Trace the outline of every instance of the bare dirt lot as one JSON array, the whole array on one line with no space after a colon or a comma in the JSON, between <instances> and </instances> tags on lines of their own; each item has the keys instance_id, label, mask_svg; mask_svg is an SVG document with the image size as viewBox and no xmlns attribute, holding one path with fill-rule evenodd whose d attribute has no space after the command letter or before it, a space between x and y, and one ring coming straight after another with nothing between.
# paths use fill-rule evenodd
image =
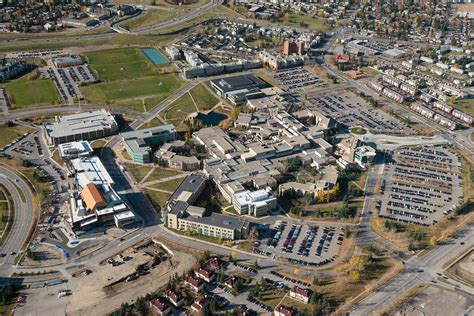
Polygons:
<instances>
[{"instance_id":1,"label":"bare dirt lot","mask_svg":"<svg viewBox=\"0 0 474 316\"><path fill-rule=\"evenodd\" d=\"M142 296L163 286L169 281L169 277L176 273L180 275L187 271L197 262L192 254L180 252L174 249L172 254L166 253L159 245L152 245L138 250L131 248L112 258L118 265L114 266L106 261L100 264L88 265L74 272L68 282L61 285L38 289L30 289L24 292L27 297L27 304L16 311L22 315L66 315L105 315L117 308L124 302L133 302L137 297ZM154 258L157 253L162 253L165 259L138 277L127 282L126 278L137 271L139 266L147 264L150 268ZM58 291L71 290L72 295L60 298L57 297ZM85 275L81 272L86 268L92 271L89 275Z\"/></svg>"},{"instance_id":2,"label":"bare dirt lot","mask_svg":"<svg viewBox=\"0 0 474 316\"><path fill-rule=\"evenodd\" d=\"M474 315L474 298L470 297L470 298L449 290L444 289L437 287L431 286L416 294L399 307L392 315L414 316L417 315Z\"/></svg>"}]
</instances>

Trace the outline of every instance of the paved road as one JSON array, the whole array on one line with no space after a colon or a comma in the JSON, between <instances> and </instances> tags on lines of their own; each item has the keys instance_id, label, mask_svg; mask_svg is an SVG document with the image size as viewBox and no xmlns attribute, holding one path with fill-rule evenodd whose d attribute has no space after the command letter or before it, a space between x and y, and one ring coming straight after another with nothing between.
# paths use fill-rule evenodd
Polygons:
<instances>
[{"instance_id":1,"label":"paved road","mask_svg":"<svg viewBox=\"0 0 474 316\"><path fill-rule=\"evenodd\" d=\"M380 244L392 252L392 256L398 259L398 255L402 255L403 251L397 246L373 232L370 226L370 213L374 212L374 203L376 199L376 186L379 179L383 176L384 162L384 157L378 156L376 161L372 169L368 171L367 178L364 189L365 194L363 207L361 213L359 224L357 227L356 240L359 247L369 246L376 242Z\"/></svg>"},{"instance_id":2,"label":"paved road","mask_svg":"<svg viewBox=\"0 0 474 316\"><path fill-rule=\"evenodd\" d=\"M417 284L428 283L435 281L437 285L454 290L474 295L473 289L452 280L448 281L451 285L438 281L438 277L437 273L442 273L442 266L451 258L472 246L474 242L474 223L456 234L460 237L451 240L444 244L438 246L433 250L421 258L415 257L410 258L406 263L403 271L387 283L376 290L352 309L349 315L370 315L374 312L388 306L395 301L403 293L404 293ZM457 289L454 285L458 285Z\"/></svg>"},{"instance_id":3,"label":"paved road","mask_svg":"<svg viewBox=\"0 0 474 316\"><path fill-rule=\"evenodd\" d=\"M208 11L222 4L222 0L213 0L208 3L189 12L182 16L149 26L137 29L131 34L139 35L143 35L151 33L158 34L157 31L181 24L187 21L191 20L204 14ZM64 43L69 41L74 42L74 41L105 40L117 35L117 33L113 31L114 27L108 32L97 34L87 35L65 36L67 34L60 34L56 37L26 37L17 43ZM15 43L15 39L2 39L0 43Z\"/></svg>"},{"instance_id":4,"label":"paved road","mask_svg":"<svg viewBox=\"0 0 474 316\"><path fill-rule=\"evenodd\" d=\"M33 197L28 186L21 177L8 169L0 165L0 182L8 191L12 196L14 207L14 220L12 228L6 240L1 249L1 251L7 255L0 259L0 285L2 284L5 278L10 276L13 270L13 264L15 256L10 254L12 251L18 253L27 239L29 231L34 224L33 221L34 214L33 201ZM18 193L20 189L22 193Z\"/></svg>"}]
</instances>

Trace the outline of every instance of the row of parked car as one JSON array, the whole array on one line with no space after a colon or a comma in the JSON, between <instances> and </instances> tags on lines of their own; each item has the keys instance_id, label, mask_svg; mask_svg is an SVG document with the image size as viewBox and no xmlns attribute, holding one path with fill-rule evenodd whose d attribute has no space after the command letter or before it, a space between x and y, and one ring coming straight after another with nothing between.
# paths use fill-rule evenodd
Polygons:
<instances>
[{"instance_id":1,"label":"row of parked car","mask_svg":"<svg viewBox=\"0 0 474 316\"><path fill-rule=\"evenodd\" d=\"M283 279L289 282L300 285L300 286L309 287L310 287L310 284L307 283L302 281L291 278L287 276L285 276L275 271L271 271L270 273L275 276L279 278Z\"/></svg>"},{"instance_id":2,"label":"row of parked car","mask_svg":"<svg viewBox=\"0 0 474 316\"><path fill-rule=\"evenodd\" d=\"M301 231L302 225L297 225L293 224L283 245L282 250L284 252L291 253L293 250L294 245Z\"/></svg>"},{"instance_id":3,"label":"row of parked car","mask_svg":"<svg viewBox=\"0 0 474 316\"><path fill-rule=\"evenodd\" d=\"M309 256L309 252L314 240L315 235L316 235L318 230L318 226L310 226L306 232L305 233L303 241L301 243L297 254L301 256Z\"/></svg>"}]
</instances>

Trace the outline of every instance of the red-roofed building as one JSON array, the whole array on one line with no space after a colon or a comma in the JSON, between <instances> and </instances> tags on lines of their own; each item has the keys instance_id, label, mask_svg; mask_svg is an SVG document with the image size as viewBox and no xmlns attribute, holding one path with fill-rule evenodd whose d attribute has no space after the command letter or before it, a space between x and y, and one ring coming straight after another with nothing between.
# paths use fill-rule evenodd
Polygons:
<instances>
[{"instance_id":1,"label":"red-roofed building","mask_svg":"<svg viewBox=\"0 0 474 316\"><path fill-rule=\"evenodd\" d=\"M225 285L230 288L232 289L233 288L236 281L237 281L237 277L233 276L228 276L225 280Z\"/></svg>"},{"instance_id":2,"label":"red-roofed building","mask_svg":"<svg viewBox=\"0 0 474 316\"><path fill-rule=\"evenodd\" d=\"M215 257L214 257L210 259L209 264L211 268L215 269L219 269L221 267L222 263L222 262L219 258Z\"/></svg>"},{"instance_id":3,"label":"red-roofed building","mask_svg":"<svg viewBox=\"0 0 474 316\"><path fill-rule=\"evenodd\" d=\"M350 56L349 56L345 54L337 54L333 56L333 59L335 63L344 64L348 63L350 60Z\"/></svg>"},{"instance_id":4,"label":"red-roofed building","mask_svg":"<svg viewBox=\"0 0 474 316\"><path fill-rule=\"evenodd\" d=\"M296 310L291 307L289 307L279 304L274 310L274 315L277 316L296 316L297 314Z\"/></svg>"},{"instance_id":5,"label":"red-roofed building","mask_svg":"<svg viewBox=\"0 0 474 316\"><path fill-rule=\"evenodd\" d=\"M191 306L192 310L199 313L202 309L208 305L209 305L210 301L209 297L207 295L203 295L196 298L194 302Z\"/></svg>"},{"instance_id":6,"label":"red-roofed building","mask_svg":"<svg viewBox=\"0 0 474 316\"><path fill-rule=\"evenodd\" d=\"M204 284L200 279L189 276L189 278L188 276L184 282L184 283L189 286L196 292L197 292L203 289L204 288Z\"/></svg>"},{"instance_id":7,"label":"red-roofed building","mask_svg":"<svg viewBox=\"0 0 474 316\"><path fill-rule=\"evenodd\" d=\"M289 296L305 303L309 303L310 298L312 293L312 290L310 289L304 289L297 286L294 286L290 289Z\"/></svg>"},{"instance_id":8,"label":"red-roofed building","mask_svg":"<svg viewBox=\"0 0 474 316\"><path fill-rule=\"evenodd\" d=\"M206 269L200 267L197 271L196 269L195 272L196 277L197 277L207 282L207 283L211 283L215 278L215 276L213 272Z\"/></svg>"},{"instance_id":9,"label":"red-roofed building","mask_svg":"<svg viewBox=\"0 0 474 316\"><path fill-rule=\"evenodd\" d=\"M149 308L152 315L163 316L170 314L171 312L170 306L165 302L164 302L159 299L155 299L155 300L149 302Z\"/></svg>"},{"instance_id":10,"label":"red-roofed building","mask_svg":"<svg viewBox=\"0 0 474 316\"><path fill-rule=\"evenodd\" d=\"M183 300L181 296L177 293L172 290L167 290L165 293L165 297L170 303L176 307L178 307L182 305L183 304Z\"/></svg>"}]
</instances>

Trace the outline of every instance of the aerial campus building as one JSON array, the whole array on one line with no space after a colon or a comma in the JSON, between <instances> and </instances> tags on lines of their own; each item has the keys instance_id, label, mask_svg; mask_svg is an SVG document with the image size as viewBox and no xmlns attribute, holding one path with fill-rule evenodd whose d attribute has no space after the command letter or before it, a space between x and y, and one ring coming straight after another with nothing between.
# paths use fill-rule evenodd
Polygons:
<instances>
[{"instance_id":1,"label":"aerial campus building","mask_svg":"<svg viewBox=\"0 0 474 316\"><path fill-rule=\"evenodd\" d=\"M178 188L170 198L165 206L164 213L164 221L168 227L183 232L190 231L194 233L206 236L231 240L246 238L251 227L251 223L247 220L236 217L223 215L211 212L202 207L193 206L202 193L205 189L207 180L204 175L198 174L193 174L186 177Z\"/></svg>"},{"instance_id":2,"label":"aerial campus building","mask_svg":"<svg viewBox=\"0 0 474 316\"><path fill-rule=\"evenodd\" d=\"M57 117L55 123L44 123L44 129L45 135L50 145L58 145L64 143L85 140L93 140L110 136L116 134L118 131L118 125L113 115L104 109L101 110Z\"/></svg>"},{"instance_id":3,"label":"aerial campus building","mask_svg":"<svg viewBox=\"0 0 474 316\"><path fill-rule=\"evenodd\" d=\"M73 142L61 144L58 147L59 153L62 160L66 161L77 158L90 156L93 152L93 150L89 142L87 141L80 141L78 142Z\"/></svg>"},{"instance_id":4,"label":"aerial campus building","mask_svg":"<svg viewBox=\"0 0 474 316\"><path fill-rule=\"evenodd\" d=\"M68 222L72 231L85 231L95 227L114 223L118 228L135 222L135 216L129 209L127 205L113 188L114 182L102 163L97 156L91 156L73 159L68 164L75 177L75 187L77 191L71 194L70 201L70 214Z\"/></svg>"},{"instance_id":5,"label":"aerial campus building","mask_svg":"<svg viewBox=\"0 0 474 316\"><path fill-rule=\"evenodd\" d=\"M0 82L5 82L5 81L17 78L26 73L31 67L31 66L21 59L12 59L0 58Z\"/></svg>"},{"instance_id":6,"label":"aerial campus building","mask_svg":"<svg viewBox=\"0 0 474 316\"><path fill-rule=\"evenodd\" d=\"M216 93L220 96L228 100L234 104L241 104L247 99L255 97L259 97L264 96L260 89L269 87L269 84L258 77L254 75L239 75L220 79L211 80L211 87L215 89Z\"/></svg>"},{"instance_id":7,"label":"aerial campus building","mask_svg":"<svg viewBox=\"0 0 474 316\"><path fill-rule=\"evenodd\" d=\"M176 139L176 131L173 125L170 124L139 130L121 133L125 148L128 154L133 161L139 163L149 163L153 161L152 151L153 152L152 146L158 146Z\"/></svg>"}]
</instances>

